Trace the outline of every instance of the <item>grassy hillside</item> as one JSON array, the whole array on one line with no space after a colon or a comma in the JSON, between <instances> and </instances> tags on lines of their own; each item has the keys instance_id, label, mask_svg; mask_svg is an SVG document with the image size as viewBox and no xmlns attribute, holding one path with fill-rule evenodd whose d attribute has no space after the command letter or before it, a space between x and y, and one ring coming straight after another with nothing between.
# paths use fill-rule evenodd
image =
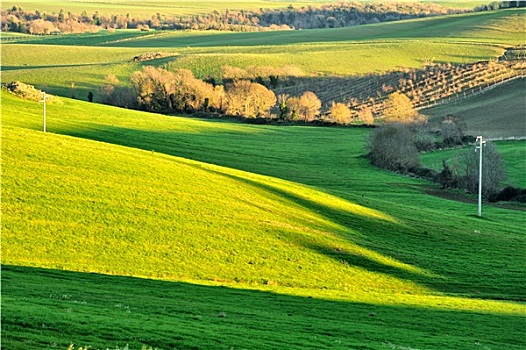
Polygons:
<instances>
[{"instance_id":1,"label":"grassy hillside","mask_svg":"<svg viewBox=\"0 0 526 350\"><path fill-rule=\"evenodd\" d=\"M4 348L45 349L66 349L71 341L76 347L90 345L95 349L122 349L128 344L130 349L136 350L144 346L162 349L349 349L470 349L523 349L524 316L501 313L483 313L342 301L318 298L308 298L261 291L93 274L87 274L43 269L3 266L2 277L2 340Z\"/></svg>"},{"instance_id":2,"label":"grassy hillside","mask_svg":"<svg viewBox=\"0 0 526 350\"><path fill-rule=\"evenodd\" d=\"M517 79L509 83L498 86L484 93L456 102L423 110L422 112L430 117L430 122L438 122L445 116L449 114L459 115L463 118L467 126L467 133L474 135L481 135L487 138L512 137L526 137L526 125L525 121L526 109L526 101L524 95L524 91L526 91L526 79Z\"/></svg>"},{"instance_id":3,"label":"grassy hillside","mask_svg":"<svg viewBox=\"0 0 526 350\"><path fill-rule=\"evenodd\" d=\"M67 288L58 288L38 270L9 268L3 276L3 297L9 306L3 313L2 329L14 347L27 337L38 343L84 342L101 347L113 340L168 348L176 346L206 348L212 341L242 348L246 336L270 349L286 342L297 348L322 347L347 348L364 344L378 350L389 344L437 349L448 343L448 348L465 349L466 342L486 344L494 349L523 348L524 304L525 271L520 248L524 243L522 213L489 207L482 220L474 216L476 207L424 195L426 183L376 170L362 158L365 129L256 126L151 115L64 99L62 104L48 105L48 134L41 133L41 105L2 94L3 241L2 264L43 267L141 277L250 290L255 289L290 295L274 306L247 313L251 304L268 297L265 293L233 291L218 299L216 288L200 289L192 285L136 282L151 303L130 298L127 285L135 281L91 275L83 277L52 272L59 280L75 278ZM273 320L276 306L288 312L277 320L284 325L272 329L291 329L287 339L253 319ZM146 320L159 318L176 328L176 337L170 340L158 324ZM154 296L188 300L196 309L178 303L161 312L168 304ZM306 296L315 297L314 312L299 308ZM385 315L381 326L373 322L376 316L357 317L367 311ZM504 334L487 332L490 327L506 327ZM192 299L192 293L204 293L204 299ZM330 339L318 340L320 328ZM102 286L96 293L90 286L93 282ZM300 313L299 324L288 317ZM71 326L63 326L64 311ZM181 286L183 297L173 292ZM226 300L236 294L235 304ZM328 303L320 299L341 300ZM348 312L356 318L342 316Z\"/></svg>"},{"instance_id":4,"label":"grassy hillside","mask_svg":"<svg viewBox=\"0 0 526 350\"><path fill-rule=\"evenodd\" d=\"M151 35L138 32L123 32L65 36L41 39L34 44L7 44L2 47L3 72L2 82L18 80L44 88L53 93L71 97L71 84L74 83L78 98L85 99L89 91L93 91L102 84L105 74L114 73L126 84L129 74L141 66L131 61L133 57L142 53L160 51L177 53L177 57L145 62L144 65L168 65L171 69L189 68L199 77L213 76L218 77L221 66L230 65L243 68L252 65L282 67L286 65L294 65L302 69L307 75L321 76L377 73L404 68L416 68L427 62L443 62L462 63L493 59L501 55L505 48L522 42L525 16L522 10L508 10L435 18L431 18L336 29L253 33L221 33L165 32ZM80 47L71 45L107 45L110 47ZM62 58L57 60L58 51ZM43 44L62 44L57 46ZM142 35L146 37L132 39Z\"/></svg>"}]
</instances>

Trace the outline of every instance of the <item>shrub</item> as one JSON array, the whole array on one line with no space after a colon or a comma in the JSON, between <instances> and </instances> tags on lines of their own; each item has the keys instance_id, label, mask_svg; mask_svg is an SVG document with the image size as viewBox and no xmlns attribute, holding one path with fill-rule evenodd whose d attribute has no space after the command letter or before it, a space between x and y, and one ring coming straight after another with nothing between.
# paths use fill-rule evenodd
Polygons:
<instances>
[{"instance_id":1,"label":"shrub","mask_svg":"<svg viewBox=\"0 0 526 350\"><path fill-rule=\"evenodd\" d=\"M331 120L340 124L348 124L351 122L352 118L352 113L349 107L348 106L342 103L336 103L333 101L329 111L329 117Z\"/></svg>"},{"instance_id":2,"label":"shrub","mask_svg":"<svg viewBox=\"0 0 526 350\"><path fill-rule=\"evenodd\" d=\"M371 131L367 146L369 150L369 156L373 164L390 170L407 171L406 169L418 167L419 163L418 156L418 152L414 144L411 131L407 126L399 124L389 124Z\"/></svg>"},{"instance_id":3,"label":"shrub","mask_svg":"<svg viewBox=\"0 0 526 350\"><path fill-rule=\"evenodd\" d=\"M516 188L517 187L508 186L501 191L495 194L488 199L493 202L505 201L509 202L513 201L522 203L526 203L526 189Z\"/></svg>"}]
</instances>

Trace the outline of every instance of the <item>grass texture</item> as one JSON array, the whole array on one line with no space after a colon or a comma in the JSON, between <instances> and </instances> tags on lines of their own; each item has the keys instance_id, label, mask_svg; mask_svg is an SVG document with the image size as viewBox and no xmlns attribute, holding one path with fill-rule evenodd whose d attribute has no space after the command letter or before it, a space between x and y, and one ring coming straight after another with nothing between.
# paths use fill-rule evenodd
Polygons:
<instances>
[{"instance_id":1,"label":"grass texture","mask_svg":"<svg viewBox=\"0 0 526 350\"><path fill-rule=\"evenodd\" d=\"M522 258L524 216L521 212L488 207L484 219L475 218L476 206L424 195L426 183L372 169L363 157L363 142L367 129L258 126L153 115L64 99L61 104L48 105L48 134L41 133L41 105L2 93L2 159L3 179L2 264L140 277L174 282L138 282L137 293L128 293L133 280L89 274L79 279L66 273L9 267L3 275L3 300L9 306L2 314L3 335L17 348L26 339L59 347L70 341L103 347L115 339L165 348L208 348L212 342L243 348L274 348L292 341L291 348L343 348L362 345L378 349L392 346L463 349L467 342L485 344L493 349L523 348L525 270ZM300 324L282 315L274 332L248 317L251 303L261 305L261 319L272 319L276 306L292 313L311 296L316 306L310 313L302 307ZM270 295L283 300L269 308L257 302ZM372 324L371 312L390 319L379 328ZM319 340L318 326L337 337ZM225 297L216 297L221 285L230 287ZM411 317L425 314L429 321L421 324ZM148 318L153 321L141 333L137 329ZM172 339L163 332L179 324ZM345 310L365 318L348 317L341 323ZM158 292L174 296L158 301ZM62 327L64 311L71 327ZM227 323L215 328L214 323L225 318ZM508 331L496 333L487 332L492 327ZM79 307L58 300L79 301ZM406 322L402 334L393 330ZM173 311L158 311L170 304ZM183 305L200 305L193 311ZM203 319L201 326L189 324ZM135 298L141 293L151 299ZM224 315L238 315L232 321ZM174 297L183 304L169 302ZM204 299L193 296L204 292ZM243 338L255 343L242 344ZM101 289L90 287L95 282Z\"/></svg>"}]
</instances>

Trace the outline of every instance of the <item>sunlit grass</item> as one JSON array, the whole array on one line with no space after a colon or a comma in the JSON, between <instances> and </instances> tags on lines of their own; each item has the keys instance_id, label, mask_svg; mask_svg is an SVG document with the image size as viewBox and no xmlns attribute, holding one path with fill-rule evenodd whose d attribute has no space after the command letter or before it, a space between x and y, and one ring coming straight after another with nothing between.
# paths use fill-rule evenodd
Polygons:
<instances>
[{"instance_id":1,"label":"sunlit grass","mask_svg":"<svg viewBox=\"0 0 526 350\"><path fill-rule=\"evenodd\" d=\"M2 93L2 263L192 283L196 285L157 285L155 281L134 282L136 292L143 291L147 310L128 297L130 291L122 277L113 277L110 287L89 288L87 281L53 285L60 274L48 281L30 268L2 275L4 308L2 329L11 344L19 344L19 336L38 344L68 341L107 347L99 333L116 340L167 348L198 342L203 347L213 346L213 338L237 347L248 334L260 348L273 348L274 341L295 348L350 348L365 344L381 349L387 338L363 334L391 334L389 341L412 346L429 342L426 348L447 344L450 349L464 349L466 339L481 341L501 349L521 348L524 319L524 266L520 246L524 246L523 213L488 207L484 219L475 218L476 207L424 195L426 183L373 169L363 157L366 129L262 126L164 116L62 99L62 103L48 106L48 133L42 133L42 105ZM287 329L287 340L275 332L253 330L258 321L246 313L270 295L256 291L272 292L287 310L279 330ZM162 320L183 337L169 344L163 330L148 319ZM183 300L194 299L191 309L168 297L175 290L187 291ZM218 286L231 286L238 297L218 298ZM277 321L272 302L257 317ZM300 320L288 315L304 314L295 307L296 303L312 310ZM122 317L127 311L140 322L142 331L135 330L135 321ZM329 338L307 328L309 324L332 334ZM487 327L508 329L496 337ZM211 286L198 297L196 284ZM213 324L240 315L218 329ZM448 338L454 328L464 336ZM88 302L65 304L58 299ZM96 331L106 327L120 331ZM344 318L346 327L336 329ZM349 338L350 330L360 330ZM64 314L70 327L63 325Z\"/></svg>"}]
</instances>

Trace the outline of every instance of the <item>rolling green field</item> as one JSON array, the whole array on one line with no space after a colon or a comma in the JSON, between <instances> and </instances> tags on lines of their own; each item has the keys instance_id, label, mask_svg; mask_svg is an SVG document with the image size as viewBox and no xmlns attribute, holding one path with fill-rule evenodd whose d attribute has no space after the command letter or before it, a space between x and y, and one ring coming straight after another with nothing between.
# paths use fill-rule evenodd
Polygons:
<instances>
[{"instance_id":1,"label":"rolling green field","mask_svg":"<svg viewBox=\"0 0 526 350\"><path fill-rule=\"evenodd\" d=\"M40 39L32 44L5 44L2 48L2 83L18 80L37 86L51 93L70 97L72 93L71 84L75 85L76 97L85 100L89 91L95 91L103 82L105 75L113 73L125 84L129 84L128 76L142 65L165 65L171 69L184 68L191 69L196 76L204 78L209 75L219 78L220 67L227 65L243 68L252 65L281 67L292 64L312 76L351 75L378 73L407 68L420 68L424 63L435 62L465 63L493 59L501 55L506 47L517 45L523 42L523 30L526 18L523 10L508 10L404 21L335 29L249 33L219 33L167 32L147 34L138 31L94 34L70 35ZM174 57L139 63L131 62L134 56L144 53L157 51L178 54ZM57 51L63 57L57 62Z\"/></svg>"},{"instance_id":2,"label":"rolling green field","mask_svg":"<svg viewBox=\"0 0 526 350\"><path fill-rule=\"evenodd\" d=\"M2 166L3 170L2 229L3 296L2 335L6 348L65 348L71 342L98 348L148 345L161 348L371 348L465 349L476 344L493 349L519 349L525 346L523 332L525 324L523 251L523 212L487 206L484 219L477 218L475 205L449 201L424 194L430 184L374 169L363 156L367 129L262 126L154 115L65 99L48 107L48 134L41 133L41 105L2 93ZM95 273L83 275L32 267ZM99 274L142 277L146 280Z\"/></svg>"},{"instance_id":3,"label":"rolling green field","mask_svg":"<svg viewBox=\"0 0 526 350\"><path fill-rule=\"evenodd\" d=\"M107 74L115 74L125 86L131 74L145 65L191 69L197 77L218 76L222 66L296 66L310 76L356 75L419 67L430 62L468 63L498 58L507 47L524 43L525 10L504 10L335 29L251 33L103 31L93 34L52 36L15 44L2 42L2 83L19 80L62 97L47 106L47 133L42 132L42 104L21 99L1 90L2 240L2 349L67 349L70 344L95 349L294 349L503 350L526 349L526 266L524 262L526 217L521 206L510 209L484 203L483 218L476 217L477 205L431 196L438 188L432 183L373 168L365 156L369 128L242 124L235 121L160 115L85 102L89 90L96 93ZM507 129L509 118L520 121L524 94L524 78L459 103L426 110L433 121L451 113L464 115L471 133L480 130L485 137L524 136L524 129ZM104 1L46 2L23 0L15 3L25 9L115 12L135 15L170 14L196 14L213 11L209 1L179 2L148 0L147 12L143 2ZM507 141L496 144L506 163L510 185L526 187L526 141ZM217 9L287 7L291 2L258 0L242 2L216 1ZM454 159L456 150L422 155L423 163L432 167L444 158ZM147 62L131 62L135 55L161 51L171 56ZM300 1L294 7L316 2Z\"/></svg>"}]
</instances>

